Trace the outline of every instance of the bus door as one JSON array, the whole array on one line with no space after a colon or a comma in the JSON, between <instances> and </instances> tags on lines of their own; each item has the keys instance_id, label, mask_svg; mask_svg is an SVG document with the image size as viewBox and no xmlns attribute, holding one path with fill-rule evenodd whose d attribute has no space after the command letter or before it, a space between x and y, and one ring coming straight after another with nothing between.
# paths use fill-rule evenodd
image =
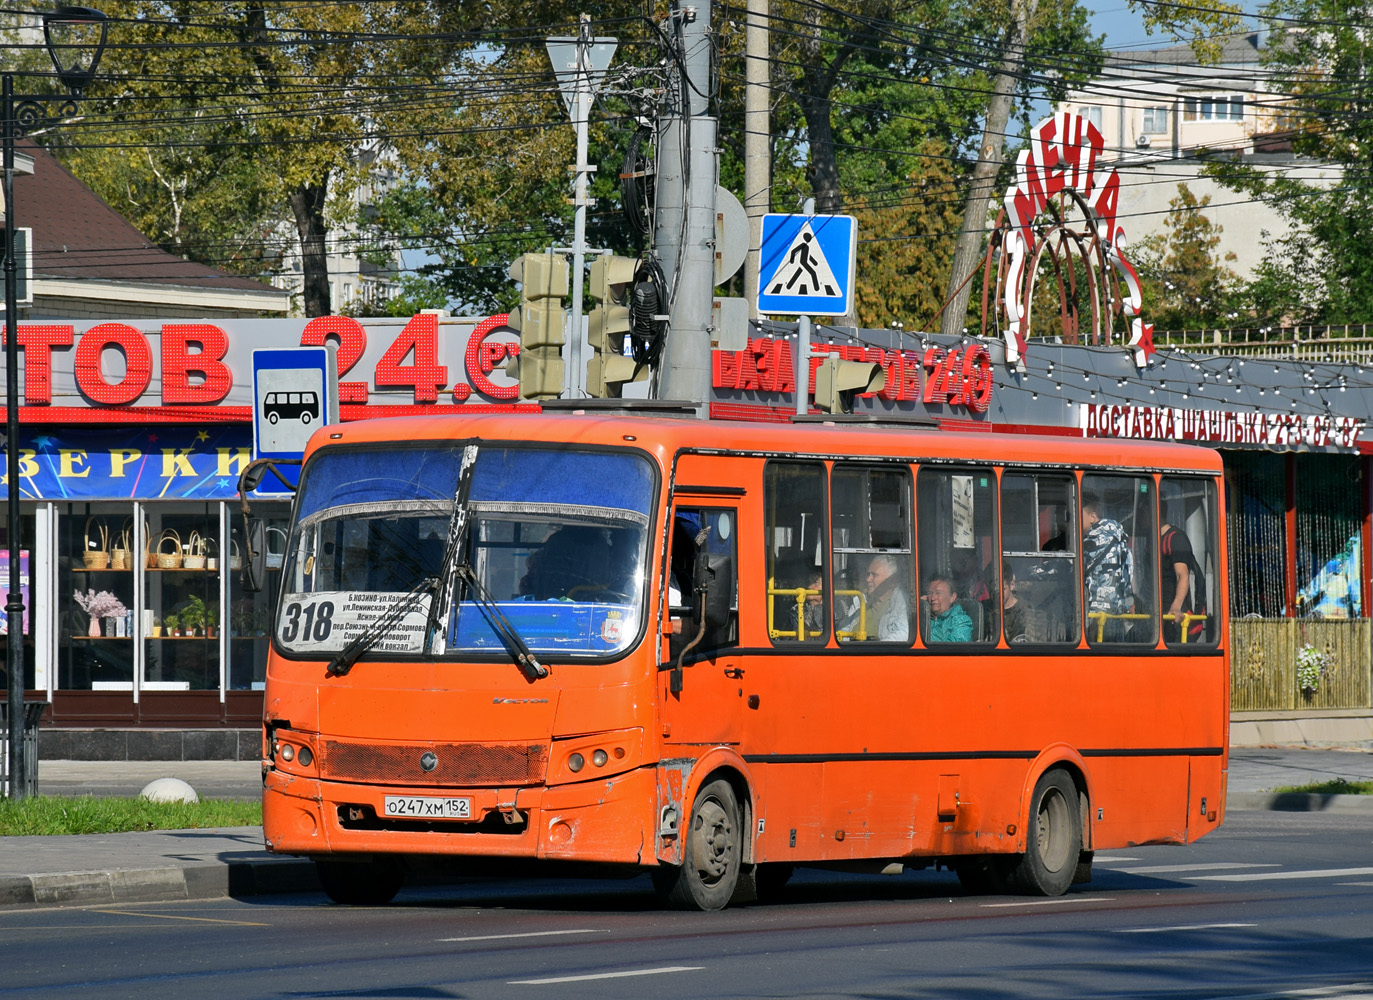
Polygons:
<instances>
[{"instance_id":1,"label":"bus door","mask_svg":"<svg viewBox=\"0 0 1373 1000\"><path fill-rule=\"evenodd\" d=\"M742 670L738 654L737 552L738 506L722 496L698 497L679 494L674 498L668 542L668 587L665 656L659 666L664 742L694 744L739 743L743 709Z\"/></svg>"}]
</instances>

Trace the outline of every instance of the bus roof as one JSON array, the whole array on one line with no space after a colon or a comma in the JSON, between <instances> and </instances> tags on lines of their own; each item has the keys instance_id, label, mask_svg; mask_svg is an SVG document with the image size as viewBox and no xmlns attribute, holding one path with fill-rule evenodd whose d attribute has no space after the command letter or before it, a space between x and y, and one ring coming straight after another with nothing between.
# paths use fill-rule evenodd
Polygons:
<instances>
[{"instance_id":1,"label":"bus roof","mask_svg":"<svg viewBox=\"0 0 1373 1000\"><path fill-rule=\"evenodd\" d=\"M506 413L465 415L456 413L374 419L323 427L312 436L305 457L324 446L474 439L557 443L591 446L623 446L629 442L666 460L681 450L917 460L959 460L990 463L1165 469L1221 474L1220 454L1208 446L1118 439L1098 439L1067 435L971 432L885 424L747 422L635 416L621 413Z\"/></svg>"}]
</instances>

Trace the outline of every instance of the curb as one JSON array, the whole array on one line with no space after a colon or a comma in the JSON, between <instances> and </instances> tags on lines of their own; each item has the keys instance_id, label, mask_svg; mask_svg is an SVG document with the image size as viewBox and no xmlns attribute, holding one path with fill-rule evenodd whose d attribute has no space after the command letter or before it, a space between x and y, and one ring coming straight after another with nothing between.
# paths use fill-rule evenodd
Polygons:
<instances>
[{"instance_id":1,"label":"curb","mask_svg":"<svg viewBox=\"0 0 1373 1000\"><path fill-rule=\"evenodd\" d=\"M1231 793L1227 798L1227 810L1254 810L1296 812L1327 812L1356 813L1373 812L1373 795L1301 793L1296 792L1278 793L1256 792L1252 793Z\"/></svg>"},{"instance_id":2,"label":"curb","mask_svg":"<svg viewBox=\"0 0 1373 1000\"><path fill-rule=\"evenodd\" d=\"M83 905L252 896L315 891L320 889L313 862L300 859L282 859L140 869L50 873L36 875L0 876L0 910L50 906Z\"/></svg>"}]
</instances>

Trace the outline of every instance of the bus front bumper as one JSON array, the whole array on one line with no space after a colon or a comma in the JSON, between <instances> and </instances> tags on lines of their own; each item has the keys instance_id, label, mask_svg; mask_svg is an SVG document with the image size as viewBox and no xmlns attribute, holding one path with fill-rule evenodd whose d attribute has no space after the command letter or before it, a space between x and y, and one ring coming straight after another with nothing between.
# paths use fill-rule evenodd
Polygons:
<instances>
[{"instance_id":1,"label":"bus front bumper","mask_svg":"<svg viewBox=\"0 0 1373 1000\"><path fill-rule=\"evenodd\" d=\"M273 769L264 773L263 820L267 849L275 853L309 855L350 854L468 855L655 864L653 827L657 788L654 768L641 768L619 775L563 785L513 788L423 789L330 782ZM471 819L435 819L387 817L386 798L401 798L419 810L439 810L434 800L468 800Z\"/></svg>"}]
</instances>

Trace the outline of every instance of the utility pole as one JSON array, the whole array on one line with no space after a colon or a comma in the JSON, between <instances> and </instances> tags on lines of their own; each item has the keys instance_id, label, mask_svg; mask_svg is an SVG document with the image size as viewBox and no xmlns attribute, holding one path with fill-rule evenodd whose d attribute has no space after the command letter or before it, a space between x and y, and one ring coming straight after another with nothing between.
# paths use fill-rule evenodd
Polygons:
<instances>
[{"instance_id":1,"label":"utility pole","mask_svg":"<svg viewBox=\"0 0 1373 1000\"><path fill-rule=\"evenodd\" d=\"M771 163L769 100L769 0L748 0L745 41L746 47L745 136L745 210L749 220L750 245L745 265L744 297L749 301L751 319L758 320L757 295L759 275L762 217L770 211Z\"/></svg>"},{"instance_id":2,"label":"utility pole","mask_svg":"<svg viewBox=\"0 0 1373 1000\"><path fill-rule=\"evenodd\" d=\"M711 317L714 287L715 199L718 170L717 121L708 115L713 51L710 35L710 3L673 0L671 22L681 59L668 62L681 69L667 117L659 122L657 189L659 207L655 221L654 247L667 278L669 290L669 328L659 365L655 397L684 400L694 403L700 416L705 416L711 381Z\"/></svg>"}]
</instances>

